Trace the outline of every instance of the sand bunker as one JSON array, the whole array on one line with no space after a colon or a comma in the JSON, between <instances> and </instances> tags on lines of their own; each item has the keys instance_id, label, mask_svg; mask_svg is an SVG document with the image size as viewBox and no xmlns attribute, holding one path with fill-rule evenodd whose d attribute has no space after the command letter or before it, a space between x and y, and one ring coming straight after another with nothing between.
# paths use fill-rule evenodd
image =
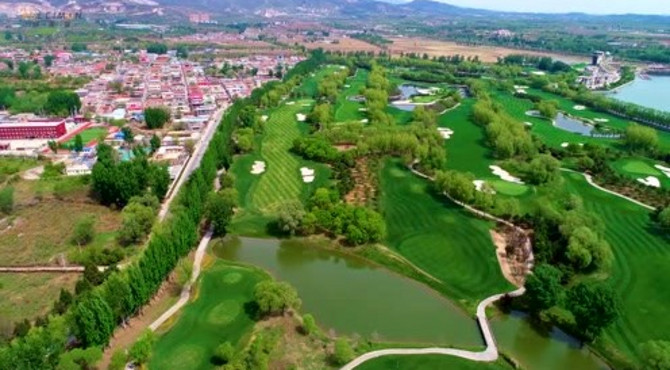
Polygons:
<instances>
[{"instance_id":1,"label":"sand bunker","mask_svg":"<svg viewBox=\"0 0 670 370\"><path fill-rule=\"evenodd\" d=\"M498 166L492 165L493 166L489 166L489 167L494 175L499 177L504 181L520 184L524 184L524 182L520 179L511 175L505 170Z\"/></svg>"},{"instance_id":2,"label":"sand bunker","mask_svg":"<svg viewBox=\"0 0 670 370\"><path fill-rule=\"evenodd\" d=\"M263 122L267 121L269 117L267 115L263 115L262 117L261 115L261 121Z\"/></svg>"},{"instance_id":3,"label":"sand bunker","mask_svg":"<svg viewBox=\"0 0 670 370\"><path fill-rule=\"evenodd\" d=\"M266 168L266 165L264 161L255 161L253 165L250 173L254 175L259 175L265 172Z\"/></svg>"},{"instance_id":4,"label":"sand bunker","mask_svg":"<svg viewBox=\"0 0 670 370\"><path fill-rule=\"evenodd\" d=\"M609 119L601 118L595 118L594 121L597 122L602 123L609 122Z\"/></svg>"},{"instance_id":5,"label":"sand bunker","mask_svg":"<svg viewBox=\"0 0 670 370\"><path fill-rule=\"evenodd\" d=\"M286 105L293 105L296 103L293 101L288 101L290 102L286 102Z\"/></svg>"},{"instance_id":6,"label":"sand bunker","mask_svg":"<svg viewBox=\"0 0 670 370\"><path fill-rule=\"evenodd\" d=\"M300 122L304 122L306 120L307 116L303 114L299 113L297 114L296 115L296 119Z\"/></svg>"},{"instance_id":7,"label":"sand bunker","mask_svg":"<svg viewBox=\"0 0 670 370\"><path fill-rule=\"evenodd\" d=\"M636 179L641 183L645 185L656 188L660 188L661 184L659 179L653 176L649 176L643 179L641 178Z\"/></svg>"},{"instance_id":8,"label":"sand bunker","mask_svg":"<svg viewBox=\"0 0 670 370\"><path fill-rule=\"evenodd\" d=\"M304 183L312 183L315 179L315 171L316 170L305 167L301 167L300 170L302 178Z\"/></svg>"},{"instance_id":9,"label":"sand bunker","mask_svg":"<svg viewBox=\"0 0 670 370\"><path fill-rule=\"evenodd\" d=\"M546 75L546 72L542 71L535 71L531 72L531 73L538 76L542 76Z\"/></svg>"},{"instance_id":10,"label":"sand bunker","mask_svg":"<svg viewBox=\"0 0 670 370\"><path fill-rule=\"evenodd\" d=\"M530 111L526 111L525 113L527 116L536 117L541 117L541 113L539 111L535 110L528 110Z\"/></svg>"},{"instance_id":11,"label":"sand bunker","mask_svg":"<svg viewBox=\"0 0 670 370\"><path fill-rule=\"evenodd\" d=\"M350 88L351 86L347 84L345 84L344 87L346 88Z\"/></svg>"},{"instance_id":12,"label":"sand bunker","mask_svg":"<svg viewBox=\"0 0 670 370\"><path fill-rule=\"evenodd\" d=\"M533 126L533 123L529 122L525 122L523 123L527 126Z\"/></svg>"},{"instance_id":13,"label":"sand bunker","mask_svg":"<svg viewBox=\"0 0 670 370\"><path fill-rule=\"evenodd\" d=\"M662 165L655 165L655 169L656 168L662 172L668 177L670 177L670 168Z\"/></svg>"},{"instance_id":14,"label":"sand bunker","mask_svg":"<svg viewBox=\"0 0 670 370\"><path fill-rule=\"evenodd\" d=\"M363 119L359 122L363 123L367 123L370 121L367 119Z\"/></svg>"},{"instance_id":15,"label":"sand bunker","mask_svg":"<svg viewBox=\"0 0 670 370\"><path fill-rule=\"evenodd\" d=\"M367 112L367 108L359 108L358 110L361 112Z\"/></svg>"},{"instance_id":16,"label":"sand bunker","mask_svg":"<svg viewBox=\"0 0 670 370\"><path fill-rule=\"evenodd\" d=\"M437 129L439 134L446 140L450 139L451 137L454 133L454 131L448 128L438 127Z\"/></svg>"},{"instance_id":17,"label":"sand bunker","mask_svg":"<svg viewBox=\"0 0 670 370\"><path fill-rule=\"evenodd\" d=\"M586 110L586 107L582 105L575 105L573 108L578 111L581 111Z\"/></svg>"},{"instance_id":18,"label":"sand bunker","mask_svg":"<svg viewBox=\"0 0 670 370\"><path fill-rule=\"evenodd\" d=\"M495 194L496 193L495 190L494 190L489 187L485 187L485 181L483 180L474 180L473 183L475 187L476 190L480 192L484 192L484 191L491 194Z\"/></svg>"}]
</instances>

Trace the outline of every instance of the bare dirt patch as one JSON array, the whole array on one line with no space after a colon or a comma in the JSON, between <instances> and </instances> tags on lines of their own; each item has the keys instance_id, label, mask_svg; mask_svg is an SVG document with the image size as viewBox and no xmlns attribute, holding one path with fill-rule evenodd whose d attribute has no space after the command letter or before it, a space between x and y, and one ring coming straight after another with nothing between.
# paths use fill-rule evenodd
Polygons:
<instances>
[{"instance_id":1,"label":"bare dirt patch","mask_svg":"<svg viewBox=\"0 0 670 370\"><path fill-rule=\"evenodd\" d=\"M530 257L528 249L528 237L524 232L506 227L504 229L498 230L490 230L492 239L496 248L496 255L504 277L511 283L518 287L523 286L526 276L530 271L529 259Z\"/></svg>"},{"instance_id":2,"label":"bare dirt patch","mask_svg":"<svg viewBox=\"0 0 670 370\"><path fill-rule=\"evenodd\" d=\"M369 166L368 161L365 157L363 157L356 160L356 164L352 170L352 175L355 185L353 189L345 196L345 202L352 204L365 204L370 199L374 198L376 190Z\"/></svg>"}]
</instances>

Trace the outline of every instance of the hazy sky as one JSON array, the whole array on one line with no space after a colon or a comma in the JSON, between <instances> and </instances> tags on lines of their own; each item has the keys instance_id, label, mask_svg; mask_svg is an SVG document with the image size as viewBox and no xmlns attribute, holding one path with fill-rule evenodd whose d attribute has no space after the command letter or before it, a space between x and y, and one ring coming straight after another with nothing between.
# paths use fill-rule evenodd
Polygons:
<instances>
[{"instance_id":1,"label":"hazy sky","mask_svg":"<svg viewBox=\"0 0 670 370\"><path fill-rule=\"evenodd\" d=\"M469 7L511 11L528 12L549 12L556 13L581 12L599 14L634 13L641 14L663 14L670 15L670 0L437 0L455 5Z\"/></svg>"}]
</instances>

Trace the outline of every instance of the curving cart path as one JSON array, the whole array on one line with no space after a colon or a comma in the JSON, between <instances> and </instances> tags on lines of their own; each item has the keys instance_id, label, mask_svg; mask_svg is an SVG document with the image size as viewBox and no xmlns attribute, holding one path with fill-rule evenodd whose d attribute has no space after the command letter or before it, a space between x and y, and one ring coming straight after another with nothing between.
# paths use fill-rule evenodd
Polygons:
<instances>
[{"instance_id":1,"label":"curving cart path","mask_svg":"<svg viewBox=\"0 0 670 370\"><path fill-rule=\"evenodd\" d=\"M595 183L591 175L584 173L565 168L561 168L560 170L566 172L579 174L583 175L586 180L589 184L597 189L612 195L626 200L636 204L649 210L654 211L655 209L654 207L624 195L607 189Z\"/></svg>"},{"instance_id":2,"label":"curving cart path","mask_svg":"<svg viewBox=\"0 0 670 370\"><path fill-rule=\"evenodd\" d=\"M486 313L486 308L491 304L506 296L516 297L526 293L523 287L512 292L497 294L487 298L480 302L477 308L477 320L486 345L486 349L480 352L476 352L451 348L439 348L441 347L403 349L405 348L379 350L366 353L358 357L343 367L342 370L352 370L366 361L380 357L392 355L425 355L430 354L447 355L466 359L479 362L491 362L497 360L499 355L497 346Z\"/></svg>"}]
</instances>

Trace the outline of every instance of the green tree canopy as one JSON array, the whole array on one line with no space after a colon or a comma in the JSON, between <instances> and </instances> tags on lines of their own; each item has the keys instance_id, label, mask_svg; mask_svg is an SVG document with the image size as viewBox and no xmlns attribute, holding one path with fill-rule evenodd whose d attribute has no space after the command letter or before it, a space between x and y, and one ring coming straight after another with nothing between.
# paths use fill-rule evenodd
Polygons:
<instances>
[{"instance_id":1,"label":"green tree canopy","mask_svg":"<svg viewBox=\"0 0 670 370\"><path fill-rule=\"evenodd\" d=\"M170 113L168 109L164 107L149 107L144 110L144 117L146 125L150 129L156 129L161 128L169 121L171 117Z\"/></svg>"},{"instance_id":2,"label":"green tree canopy","mask_svg":"<svg viewBox=\"0 0 670 370\"><path fill-rule=\"evenodd\" d=\"M263 315L278 315L284 313L291 308L296 309L300 308L301 303L296 290L289 284L285 282L279 282L272 280L266 280L257 284L254 289L254 298L259 308L259 312Z\"/></svg>"},{"instance_id":3,"label":"green tree canopy","mask_svg":"<svg viewBox=\"0 0 670 370\"><path fill-rule=\"evenodd\" d=\"M569 290L567 296L568 309L573 313L576 323L575 329L584 340L592 340L598 337L602 330L612 324L620 316L620 301L613 289L604 283L596 282L584 282L578 284Z\"/></svg>"}]
</instances>

